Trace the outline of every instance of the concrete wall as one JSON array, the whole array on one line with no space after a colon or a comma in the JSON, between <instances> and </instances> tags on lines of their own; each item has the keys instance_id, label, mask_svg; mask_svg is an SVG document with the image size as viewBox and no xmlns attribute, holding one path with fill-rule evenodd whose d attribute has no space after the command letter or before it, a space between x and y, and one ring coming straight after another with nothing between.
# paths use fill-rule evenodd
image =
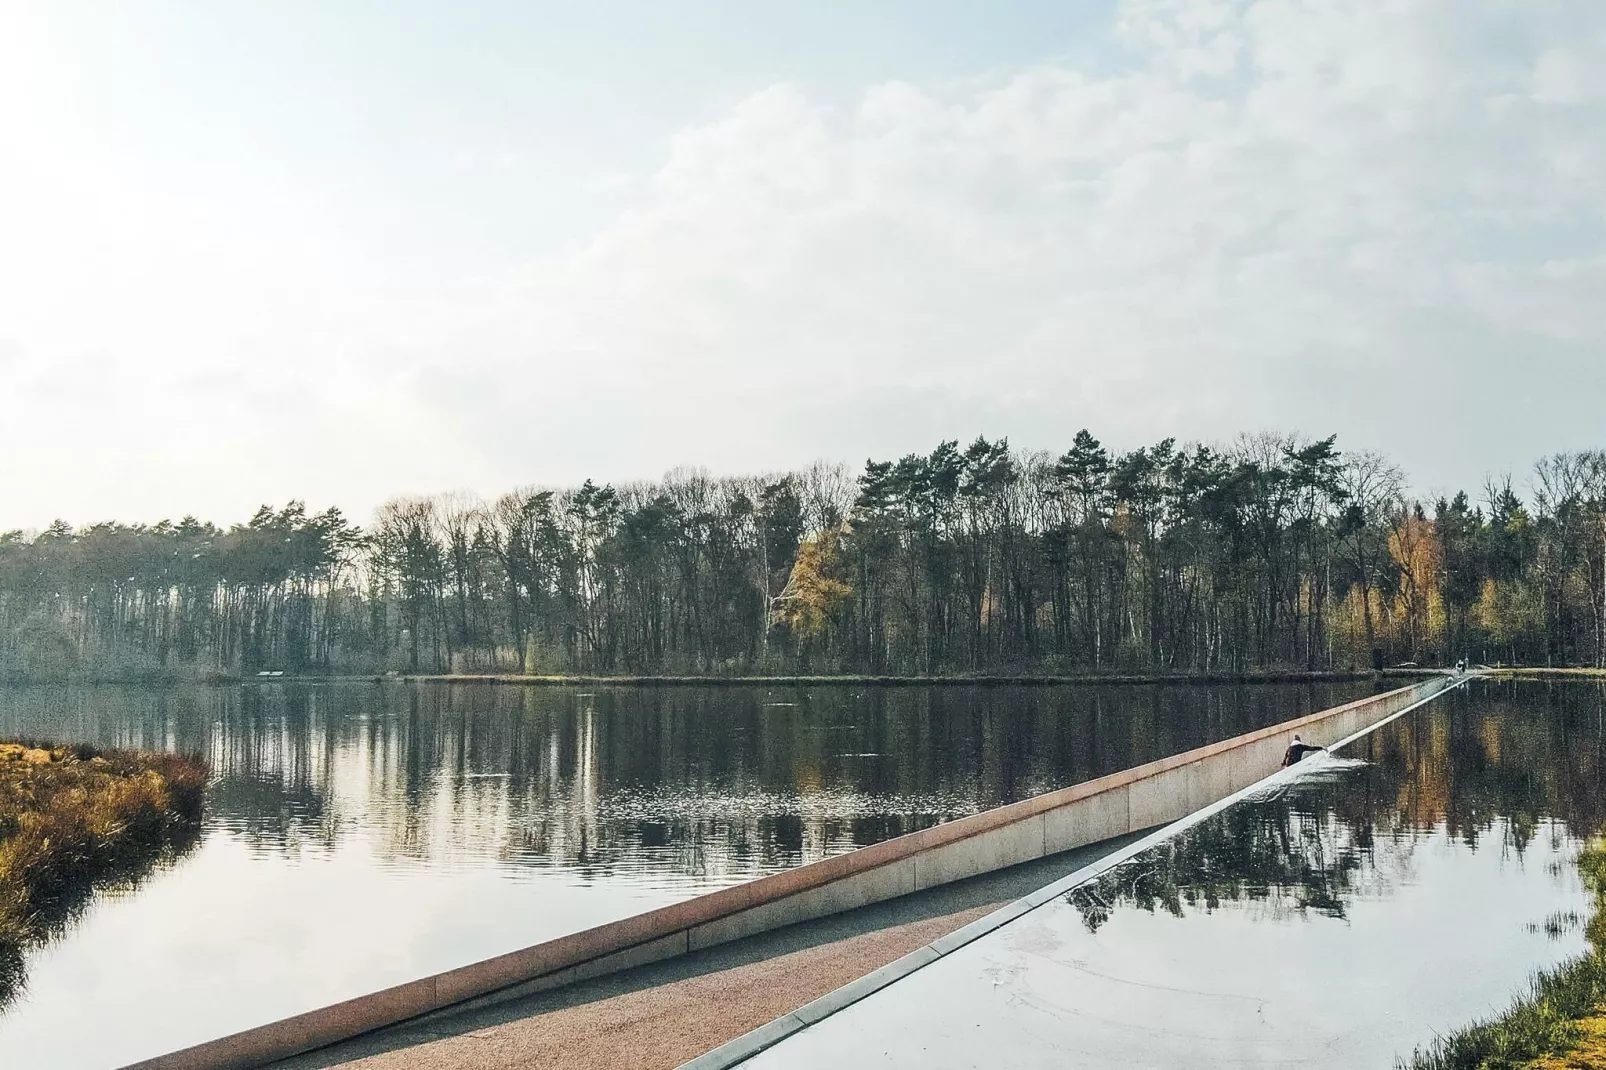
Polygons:
<instances>
[{"instance_id":1,"label":"concrete wall","mask_svg":"<svg viewBox=\"0 0 1606 1070\"><path fill-rule=\"evenodd\" d=\"M1436 693L1450 682L1441 678L1419 683L750 882L135 1064L125 1070L230 1070L261 1065L479 997L515 995L552 988L881 901L1171 822L1256 782L1276 768L1293 731L1318 744L1332 743Z\"/></svg>"}]
</instances>

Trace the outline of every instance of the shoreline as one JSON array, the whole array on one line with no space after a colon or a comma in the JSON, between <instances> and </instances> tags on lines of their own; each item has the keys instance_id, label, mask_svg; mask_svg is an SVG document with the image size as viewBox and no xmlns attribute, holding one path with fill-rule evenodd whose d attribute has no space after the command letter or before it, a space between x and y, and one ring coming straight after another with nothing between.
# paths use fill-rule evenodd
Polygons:
<instances>
[{"instance_id":1,"label":"shoreline","mask_svg":"<svg viewBox=\"0 0 1606 1070\"><path fill-rule=\"evenodd\" d=\"M142 687L162 689L184 686L222 687L250 684L330 684L479 685L530 687L739 688L744 687L1078 687L1101 686L1187 686L1373 682L1427 678L1451 671L1446 669L1394 667L1381 670L1281 670L1189 673L1137 672L1132 673L892 675L860 674L806 675L585 674L457 673L357 673L259 675L215 674L189 677L180 674L121 678L2 679L2 688L91 687ZM1512 666L1480 669L1480 675L1491 680L1606 680L1606 669L1587 667Z\"/></svg>"},{"instance_id":2,"label":"shoreline","mask_svg":"<svg viewBox=\"0 0 1606 1070\"><path fill-rule=\"evenodd\" d=\"M466 673L357 673L258 675L213 674L189 677L180 674L123 678L0 679L0 688L62 687L145 687L162 689L183 686L221 687L249 684L469 684L520 687L561 687L584 686L655 688L701 687L722 688L759 687L1048 687L1332 683L1421 679L1445 674L1449 670L1434 668L1390 668L1382 670L1278 670L1235 672L1178 673L985 674L919 675L836 674L827 675L529 674L506 672ZM1490 675L1500 678L1511 672L1547 674L1606 674L1599 670L1522 670L1493 670Z\"/></svg>"},{"instance_id":3,"label":"shoreline","mask_svg":"<svg viewBox=\"0 0 1606 1070\"><path fill-rule=\"evenodd\" d=\"M161 752L99 748L6 739L0 742L0 1008L22 991L26 970L26 952L44 944L68 926L100 888L113 884L129 885L143 879L162 858L187 848L199 831L208 772L199 758Z\"/></svg>"},{"instance_id":4,"label":"shoreline","mask_svg":"<svg viewBox=\"0 0 1606 1070\"><path fill-rule=\"evenodd\" d=\"M604 686L653 688L698 687L932 687L1202 685L1277 683L1326 683L1437 676L1440 671L1411 669L1359 672L1302 671L1250 673L1022 675L906 676L854 674L832 675L765 675L743 676L654 675L547 675L506 673L408 674L373 674L318 676L239 677L229 683L327 683L474 684L522 687Z\"/></svg>"},{"instance_id":5,"label":"shoreline","mask_svg":"<svg viewBox=\"0 0 1606 1070\"><path fill-rule=\"evenodd\" d=\"M1547 679L1551 678L1595 680L1606 680L1606 669L1591 667L1532 667L1515 666L1487 670L1486 675L1498 679Z\"/></svg>"},{"instance_id":6,"label":"shoreline","mask_svg":"<svg viewBox=\"0 0 1606 1070\"><path fill-rule=\"evenodd\" d=\"M1572 959L1531 976L1526 991L1507 1008L1441 1036L1397 1063L1398 1070L1485 1070L1496 1067L1518 1070L1569 1070L1606 1064L1606 846L1598 837L1585 843L1574 863L1585 887L1593 893L1594 908L1583 929L1590 948Z\"/></svg>"}]
</instances>

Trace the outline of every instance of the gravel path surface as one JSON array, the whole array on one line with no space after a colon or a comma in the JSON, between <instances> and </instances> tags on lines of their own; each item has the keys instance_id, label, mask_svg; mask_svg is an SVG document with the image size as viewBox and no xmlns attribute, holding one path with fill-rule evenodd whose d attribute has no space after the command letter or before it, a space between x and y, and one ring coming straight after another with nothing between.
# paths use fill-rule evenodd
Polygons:
<instances>
[{"instance_id":1,"label":"gravel path surface","mask_svg":"<svg viewBox=\"0 0 1606 1070\"><path fill-rule=\"evenodd\" d=\"M316 1058L304 1057L277 1065L283 1070L293 1067L338 1067L360 1070L497 1070L504 1068L549 1068L567 1070L667 1070L794 1009L985 914L997 904L989 904L942 916L927 918L685 978L509 1020L494 1008L386 1032L388 1050L362 1055L348 1049L364 1046L361 1039ZM478 1026L467 1017L490 1019Z\"/></svg>"},{"instance_id":2,"label":"gravel path surface","mask_svg":"<svg viewBox=\"0 0 1606 1070\"><path fill-rule=\"evenodd\" d=\"M447 1011L274 1064L274 1070L497 1070L516 1067L549 1070L667 1070L792 1010L1104 855L1136 835L823 918L564 988Z\"/></svg>"}]
</instances>

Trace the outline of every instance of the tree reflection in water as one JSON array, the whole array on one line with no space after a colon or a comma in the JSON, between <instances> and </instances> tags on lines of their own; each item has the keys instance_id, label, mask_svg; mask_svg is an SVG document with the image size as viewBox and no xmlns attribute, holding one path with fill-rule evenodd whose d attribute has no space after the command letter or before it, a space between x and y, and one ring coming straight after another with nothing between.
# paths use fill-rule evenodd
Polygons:
<instances>
[{"instance_id":1,"label":"tree reflection in water","mask_svg":"<svg viewBox=\"0 0 1606 1070\"><path fill-rule=\"evenodd\" d=\"M285 683L231 688L69 689L48 693L0 692L0 729L90 742L190 750L206 755L218 778L209 800L208 829L245 842L257 856L295 858L331 853L356 838L382 865L399 867L477 864L566 870L583 879L667 879L710 886L775 871L1208 743L1369 693L1370 684L1076 687L548 688L377 684L303 685Z\"/></svg>"},{"instance_id":2,"label":"tree reflection in water","mask_svg":"<svg viewBox=\"0 0 1606 1070\"><path fill-rule=\"evenodd\" d=\"M1278 797L1239 804L1066 894L1090 931L1096 932L1122 906L1183 917L1190 910L1214 911L1223 903L1257 903L1275 913L1345 917L1346 904L1388 880L1375 855L1381 843L1407 858L1418 845L1441 833L1476 849L1493 831L1500 835L1499 847L1519 855L1543 828L1559 828L1574 840L1584 840L1606 828L1606 733L1606 689L1598 684L1482 684L1474 695L1460 690L1352 745L1346 752L1369 763L1337 778L1298 780Z\"/></svg>"},{"instance_id":3,"label":"tree reflection in water","mask_svg":"<svg viewBox=\"0 0 1606 1070\"><path fill-rule=\"evenodd\" d=\"M1370 844L1327 814L1306 813L1287 800L1237 806L1172 841L1167 841L1067 894L1090 931L1097 932L1117 906L1127 905L1151 912L1162 910L1181 918L1188 909L1215 910L1224 901L1259 900L1277 912L1315 911L1328 916L1343 917L1345 897L1355 877L1363 871Z\"/></svg>"}]
</instances>

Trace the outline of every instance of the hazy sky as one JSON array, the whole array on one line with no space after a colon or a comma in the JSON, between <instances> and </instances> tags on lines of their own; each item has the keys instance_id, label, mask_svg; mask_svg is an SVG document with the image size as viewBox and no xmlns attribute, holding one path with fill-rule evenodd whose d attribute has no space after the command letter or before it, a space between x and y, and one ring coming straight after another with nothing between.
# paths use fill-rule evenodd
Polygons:
<instances>
[{"instance_id":1,"label":"hazy sky","mask_svg":"<svg viewBox=\"0 0 1606 1070\"><path fill-rule=\"evenodd\" d=\"M1297 429L1392 453L1423 489L1479 484L1488 470L1524 470L1539 453L1606 444L1606 4L1596 0L1135 0L1117 3L714 3L85 2L0 0L0 527L199 514L225 523L292 496L366 516L393 494L649 477L682 462L728 472L897 455L980 433L1058 452L1083 425L1119 449L1164 436L1227 440L1243 429Z\"/></svg>"}]
</instances>

